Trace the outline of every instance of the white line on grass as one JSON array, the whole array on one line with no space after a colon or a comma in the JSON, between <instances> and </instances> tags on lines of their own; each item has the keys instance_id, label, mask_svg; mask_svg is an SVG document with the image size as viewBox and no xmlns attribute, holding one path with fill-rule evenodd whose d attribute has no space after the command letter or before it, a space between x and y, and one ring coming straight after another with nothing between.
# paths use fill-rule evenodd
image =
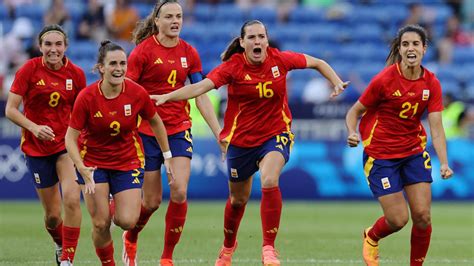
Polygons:
<instances>
[{"instance_id":1,"label":"white line on grass","mask_svg":"<svg viewBox=\"0 0 474 266\"><path fill-rule=\"evenodd\" d=\"M364 262L361 260L333 259L304 259L300 260L294 259L282 259L281 262L285 264L299 265L303 266L304 265L360 265ZM427 262L431 265L445 265L449 264L458 265L463 264L472 265L473 261L472 260L458 259L437 259L433 260L428 258ZM206 259L178 259L173 261L179 265L209 265L214 263L214 261L210 261ZM257 265L261 264L261 260L253 259L235 259L232 261L241 265ZM389 263L392 265L403 265L407 262L400 260L382 260L379 261L384 264ZM27 265L50 265L52 261L27 261ZM140 265L156 265L160 260L139 260ZM96 260L93 261L89 260L78 260L74 261L80 265L87 264L95 265L99 262ZM14 262L6 262L6 265L10 264L14 264Z\"/></svg>"}]
</instances>

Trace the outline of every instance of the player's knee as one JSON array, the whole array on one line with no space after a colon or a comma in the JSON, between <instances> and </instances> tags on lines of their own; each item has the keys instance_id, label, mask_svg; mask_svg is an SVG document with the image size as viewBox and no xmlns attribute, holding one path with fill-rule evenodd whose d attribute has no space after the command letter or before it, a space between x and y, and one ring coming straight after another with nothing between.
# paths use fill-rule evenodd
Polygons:
<instances>
[{"instance_id":1,"label":"player's knee","mask_svg":"<svg viewBox=\"0 0 474 266\"><path fill-rule=\"evenodd\" d=\"M143 205L144 208L150 212L154 212L155 211L160 207L162 200L162 198L160 197L155 197L152 199L148 199L144 200Z\"/></svg>"},{"instance_id":2,"label":"player's knee","mask_svg":"<svg viewBox=\"0 0 474 266\"><path fill-rule=\"evenodd\" d=\"M94 230L97 234L102 235L107 232L110 228L111 222L106 220L99 220L91 222L93 223L93 232Z\"/></svg>"},{"instance_id":3,"label":"player's knee","mask_svg":"<svg viewBox=\"0 0 474 266\"><path fill-rule=\"evenodd\" d=\"M182 203L186 201L187 197L187 192L185 188L181 189L179 189L171 191L170 196L171 200L176 203Z\"/></svg>"},{"instance_id":4,"label":"player's knee","mask_svg":"<svg viewBox=\"0 0 474 266\"><path fill-rule=\"evenodd\" d=\"M134 228L136 224L136 221L134 221L131 219L117 219L113 221L115 222L114 223L122 229L125 230L130 230Z\"/></svg>"},{"instance_id":5,"label":"player's knee","mask_svg":"<svg viewBox=\"0 0 474 266\"><path fill-rule=\"evenodd\" d=\"M70 194L68 195L63 195L63 204L66 211L79 211L80 213L80 194Z\"/></svg>"},{"instance_id":6,"label":"player's knee","mask_svg":"<svg viewBox=\"0 0 474 266\"><path fill-rule=\"evenodd\" d=\"M234 208L238 208L242 207L246 205L248 201L248 198L244 197L238 197L234 196L232 197L231 198L231 202L230 202L232 207Z\"/></svg>"},{"instance_id":7,"label":"player's knee","mask_svg":"<svg viewBox=\"0 0 474 266\"><path fill-rule=\"evenodd\" d=\"M412 216L413 224L417 225L421 227L425 227L431 224L431 215L429 211L425 211L421 212L413 213Z\"/></svg>"},{"instance_id":8,"label":"player's knee","mask_svg":"<svg viewBox=\"0 0 474 266\"><path fill-rule=\"evenodd\" d=\"M263 176L262 174L262 187L264 188L268 188L277 187L279 184L279 177L277 176L269 176L271 175Z\"/></svg>"},{"instance_id":9,"label":"player's knee","mask_svg":"<svg viewBox=\"0 0 474 266\"><path fill-rule=\"evenodd\" d=\"M44 218L46 227L49 228L53 229L57 227L61 222L62 220L60 214L46 214Z\"/></svg>"},{"instance_id":10,"label":"player's knee","mask_svg":"<svg viewBox=\"0 0 474 266\"><path fill-rule=\"evenodd\" d=\"M398 231L402 229L408 222L408 216L402 215L399 216L390 218L385 217L387 218L387 221L390 226L394 231Z\"/></svg>"}]
</instances>

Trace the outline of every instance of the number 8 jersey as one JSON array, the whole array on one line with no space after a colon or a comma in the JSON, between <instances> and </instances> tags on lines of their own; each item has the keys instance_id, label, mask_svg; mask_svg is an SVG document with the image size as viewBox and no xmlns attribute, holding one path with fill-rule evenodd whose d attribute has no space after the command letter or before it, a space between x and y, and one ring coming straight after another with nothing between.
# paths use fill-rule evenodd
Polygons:
<instances>
[{"instance_id":1,"label":"number 8 jersey","mask_svg":"<svg viewBox=\"0 0 474 266\"><path fill-rule=\"evenodd\" d=\"M425 148L427 135L421 123L421 119L424 112L439 112L443 111L441 86L436 76L425 68L423 68L423 76L416 80L407 80L403 75L398 64L393 64L375 76L359 99L359 101L368 109L362 118L359 127L365 151L368 155L377 159L384 159L403 158L415 154L423 152Z\"/></svg>"},{"instance_id":2,"label":"number 8 jersey","mask_svg":"<svg viewBox=\"0 0 474 266\"><path fill-rule=\"evenodd\" d=\"M59 152L65 149L65 143L64 139L75 99L81 89L86 86L86 79L83 70L66 58L63 59L64 64L59 70L54 70L47 67L43 61L43 57L37 57L29 60L18 70L11 88L12 93L22 96L25 117L37 124L49 126L53 131L55 135L55 139L51 141L43 141L38 139L28 130L22 130L21 148L24 153L29 156L48 156Z\"/></svg>"}]
</instances>

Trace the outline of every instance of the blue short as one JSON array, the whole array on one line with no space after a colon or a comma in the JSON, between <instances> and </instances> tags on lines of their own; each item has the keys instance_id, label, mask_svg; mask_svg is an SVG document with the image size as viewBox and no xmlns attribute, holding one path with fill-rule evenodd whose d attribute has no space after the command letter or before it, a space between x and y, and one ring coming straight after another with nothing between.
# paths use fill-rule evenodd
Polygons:
<instances>
[{"instance_id":1,"label":"blue short","mask_svg":"<svg viewBox=\"0 0 474 266\"><path fill-rule=\"evenodd\" d=\"M364 171L370 188L373 194L377 198L386 195L402 191L404 186L416 183L425 182L431 183L433 181L431 175L431 160L428 152L424 151L424 152L399 159L375 159L369 156L364 151L363 155Z\"/></svg>"},{"instance_id":2,"label":"blue short","mask_svg":"<svg viewBox=\"0 0 474 266\"><path fill-rule=\"evenodd\" d=\"M162 164L164 163L164 159L159 145L155 137L139 133L141 138L144 146L145 154L145 171L155 171L160 169ZM187 157L191 159L193 152L192 135L190 129L168 136L169 143L171 152L173 157Z\"/></svg>"},{"instance_id":3,"label":"blue short","mask_svg":"<svg viewBox=\"0 0 474 266\"><path fill-rule=\"evenodd\" d=\"M37 189L39 189L51 187L58 183L59 179L56 168L57 159L63 154L64 154L68 151L64 150L55 154L47 156L35 157L25 155L26 164Z\"/></svg>"},{"instance_id":4,"label":"blue short","mask_svg":"<svg viewBox=\"0 0 474 266\"><path fill-rule=\"evenodd\" d=\"M258 147L248 148L242 148L230 144L227 151L227 168L229 181L234 182L241 182L246 180L259 170L259 162L268 152L277 151L283 155L285 162L288 162L294 137L292 133L287 133L285 132L271 138Z\"/></svg>"},{"instance_id":5,"label":"blue short","mask_svg":"<svg viewBox=\"0 0 474 266\"><path fill-rule=\"evenodd\" d=\"M119 192L130 189L134 189L136 188L141 189L143 184L144 168L138 168L133 170L125 171L102 169L99 168L94 171L93 176L95 183L108 183L110 188L110 194L114 195ZM77 183L82 185L86 184L83 178L76 169L77 177Z\"/></svg>"}]
</instances>

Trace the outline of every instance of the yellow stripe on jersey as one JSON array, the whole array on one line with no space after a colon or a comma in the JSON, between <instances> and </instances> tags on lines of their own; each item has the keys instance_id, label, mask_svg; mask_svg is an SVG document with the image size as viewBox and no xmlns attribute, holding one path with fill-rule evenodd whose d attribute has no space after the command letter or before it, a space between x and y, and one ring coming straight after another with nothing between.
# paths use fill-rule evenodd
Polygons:
<instances>
[{"instance_id":1,"label":"yellow stripe on jersey","mask_svg":"<svg viewBox=\"0 0 474 266\"><path fill-rule=\"evenodd\" d=\"M21 136L20 147L22 148L23 145L25 141L25 129L22 128L21 132Z\"/></svg>"},{"instance_id":2,"label":"yellow stripe on jersey","mask_svg":"<svg viewBox=\"0 0 474 266\"><path fill-rule=\"evenodd\" d=\"M237 127L237 120L241 112L240 109L240 104L239 106L239 113L235 116L231 130L229 134L224 140L228 143L230 143L234 133Z\"/></svg>"},{"instance_id":3,"label":"yellow stripe on jersey","mask_svg":"<svg viewBox=\"0 0 474 266\"><path fill-rule=\"evenodd\" d=\"M369 156L364 166L364 173L366 177L367 183L370 184L368 177L372 168L373 168L373 163L375 159L375 158Z\"/></svg>"},{"instance_id":4,"label":"yellow stripe on jersey","mask_svg":"<svg viewBox=\"0 0 474 266\"><path fill-rule=\"evenodd\" d=\"M290 127L291 120L286 114L284 110L284 106L283 104L282 110L282 114L283 120L286 125L287 131L290 132L291 132L291 125Z\"/></svg>"},{"instance_id":5,"label":"yellow stripe on jersey","mask_svg":"<svg viewBox=\"0 0 474 266\"><path fill-rule=\"evenodd\" d=\"M427 137L422 135L421 134L423 132L421 124L419 127L419 131L420 135L417 136L421 139L421 141L420 145L423 149L424 150L425 150L427 145Z\"/></svg>"},{"instance_id":6,"label":"yellow stripe on jersey","mask_svg":"<svg viewBox=\"0 0 474 266\"><path fill-rule=\"evenodd\" d=\"M189 101L186 101L185 109L186 113L188 116L191 121L191 117L189 117L190 113L190 106Z\"/></svg>"},{"instance_id":7,"label":"yellow stripe on jersey","mask_svg":"<svg viewBox=\"0 0 474 266\"><path fill-rule=\"evenodd\" d=\"M142 119L140 115L138 115L137 123L137 127L139 127L141 123Z\"/></svg>"},{"instance_id":8,"label":"yellow stripe on jersey","mask_svg":"<svg viewBox=\"0 0 474 266\"><path fill-rule=\"evenodd\" d=\"M369 145L370 145L371 141L372 140L375 129L378 123L378 119L377 119L374 124L373 128L371 130L369 137L365 140L363 140L363 146L366 147Z\"/></svg>"},{"instance_id":9,"label":"yellow stripe on jersey","mask_svg":"<svg viewBox=\"0 0 474 266\"><path fill-rule=\"evenodd\" d=\"M87 152L87 148L86 143L87 143L87 139L85 140L84 140L83 144L83 148L80 152L81 159L85 159L84 158Z\"/></svg>"},{"instance_id":10,"label":"yellow stripe on jersey","mask_svg":"<svg viewBox=\"0 0 474 266\"><path fill-rule=\"evenodd\" d=\"M145 163L143 151L142 150L140 144L137 140L135 136L132 136L132 137L134 141L134 145L136 149L137 155L138 160L139 158L141 168L144 168Z\"/></svg>"}]
</instances>

